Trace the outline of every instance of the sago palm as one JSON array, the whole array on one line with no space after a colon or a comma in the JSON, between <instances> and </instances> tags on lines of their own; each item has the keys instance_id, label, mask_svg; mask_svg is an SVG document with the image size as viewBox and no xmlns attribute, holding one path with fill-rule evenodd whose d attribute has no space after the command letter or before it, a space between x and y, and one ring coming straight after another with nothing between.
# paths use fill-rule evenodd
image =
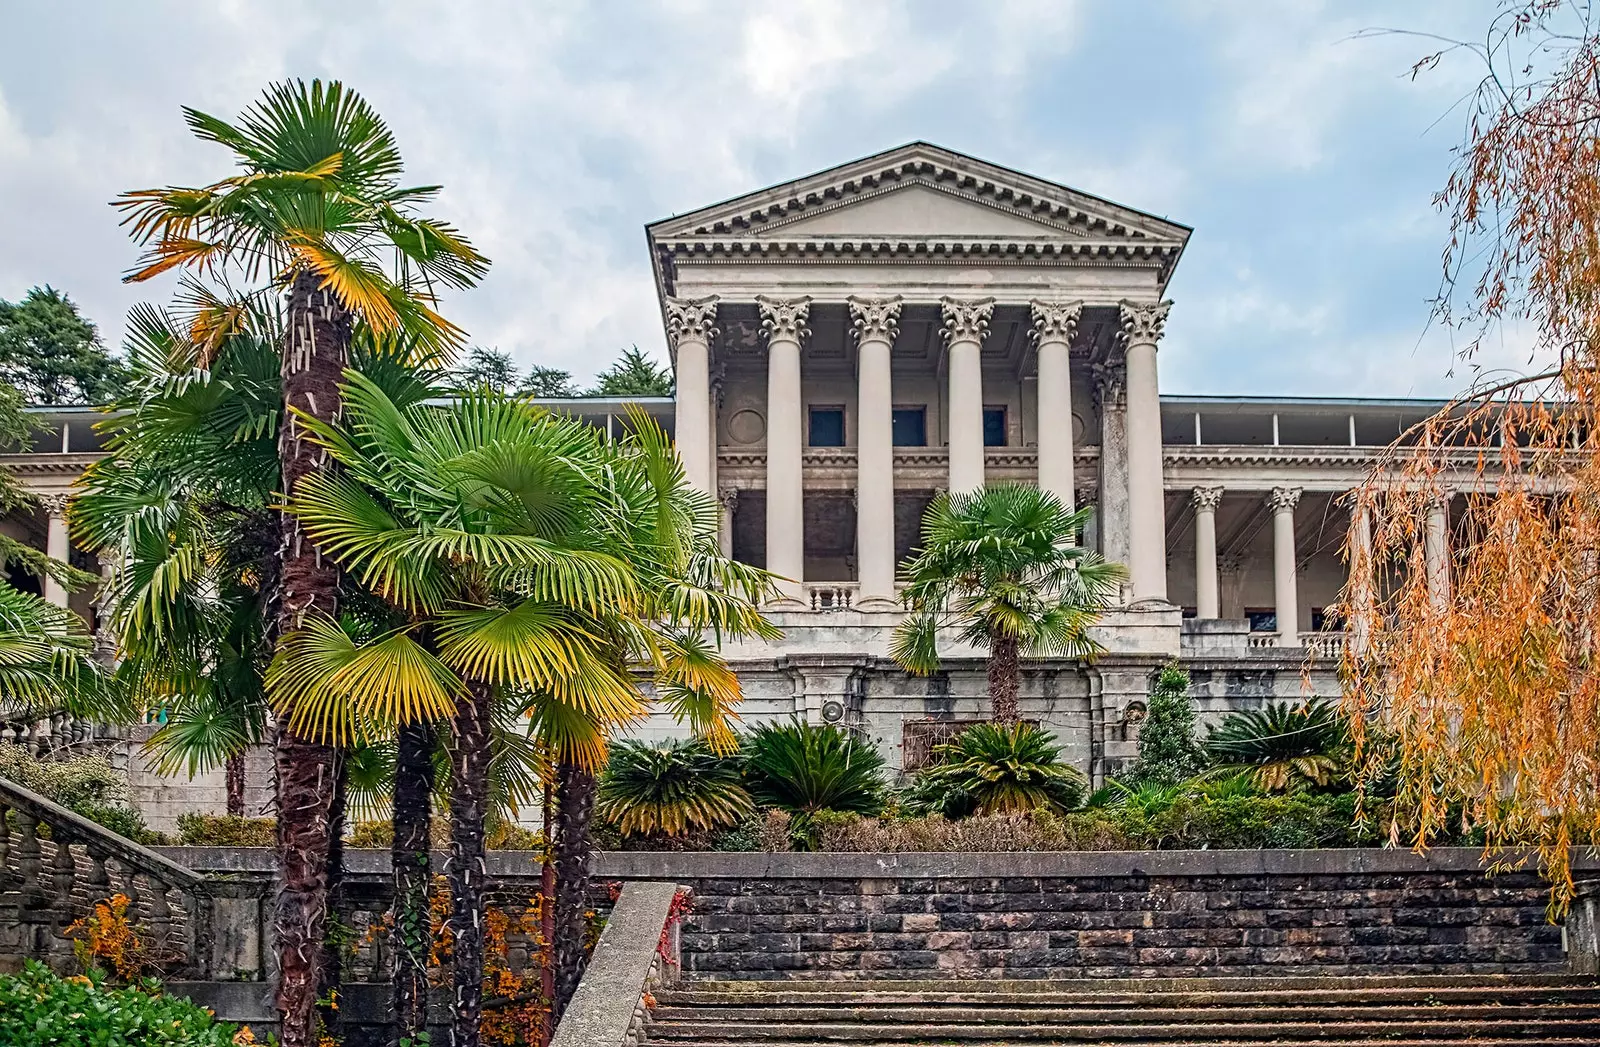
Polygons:
<instances>
[{"instance_id":1,"label":"sago palm","mask_svg":"<svg viewBox=\"0 0 1600 1047\"><path fill-rule=\"evenodd\" d=\"M1088 783L1078 770L1060 761L1061 750L1039 726L1021 723L972 725L953 741L936 747L934 753L940 762L922 775L932 787L942 786L980 814L1010 814L1042 809L1061 811L1081 804ZM947 805L942 813L958 814Z\"/></svg>"},{"instance_id":2,"label":"sago palm","mask_svg":"<svg viewBox=\"0 0 1600 1047\"><path fill-rule=\"evenodd\" d=\"M885 759L869 742L848 731L830 724L814 724L792 719L785 722L771 722L757 725L744 740L743 749L748 786L757 803L789 812L793 817L792 832L797 842L809 847L814 815L824 811L870 815L882 813L889 791L884 772Z\"/></svg>"},{"instance_id":3,"label":"sago palm","mask_svg":"<svg viewBox=\"0 0 1600 1047\"><path fill-rule=\"evenodd\" d=\"M938 671L940 632L953 629L956 640L988 651L988 692L995 721L1012 722L1017 719L1021 655L1078 659L1090 658L1100 650L1089 631L1114 598L1126 570L1076 543L1089 517L1089 508L1070 513L1055 496L1030 486L999 483L968 493L939 493L924 514L921 550L901 568L908 582L903 595L909 614L891 639L890 655L909 672L926 675Z\"/></svg>"},{"instance_id":4,"label":"sago palm","mask_svg":"<svg viewBox=\"0 0 1600 1047\"><path fill-rule=\"evenodd\" d=\"M1327 700L1319 699L1301 703L1267 703L1262 709L1232 712L1220 723L1210 728L1204 743L1205 750L1221 772L1247 775L1259 790L1275 793L1310 786L1326 786L1346 770L1347 729L1336 706Z\"/></svg>"},{"instance_id":5,"label":"sago palm","mask_svg":"<svg viewBox=\"0 0 1600 1047\"><path fill-rule=\"evenodd\" d=\"M127 279L140 282L177 268L221 276L232 270L287 296L281 370L282 399L287 408L329 423L339 416L338 386L347 359L352 322L358 319L381 336L404 330L435 346L459 344L461 333L435 312L434 287L471 287L488 264L452 226L414 213L438 188L401 186L402 159L395 139L375 109L340 83L276 83L234 123L186 107L185 119L196 136L231 150L238 173L207 185L137 190L116 200L144 254ZM276 996L284 1047L311 1047L315 1038L316 967L326 927L327 895L324 874L331 842L329 824L338 776L334 748L303 738L290 728L275 733L280 879L273 934L280 973ZM274 633L291 634L313 613L333 614L338 586L337 567L305 538L294 515L281 514ZM279 435L280 483L285 493L326 466L325 453L290 422Z\"/></svg>"},{"instance_id":6,"label":"sago palm","mask_svg":"<svg viewBox=\"0 0 1600 1047\"><path fill-rule=\"evenodd\" d=\"M598 786L596 810L600 817L615 826L623 836L681 837L690 832L705 832L736 824L751 812L752 802L735 761L713 752L703 741L691 740L652 745L634 741L622 741L612 747L609 761Z\"/></svg>"},{"instance_id":7,"label":"sago palm","mask_svg":"<svg viewBox=\"0 0 1600 1047\"><path fill-rule=\"evenodd\" d=\"M456 1043L475 1043L481 988L484 821L493 718L498 708L523 714L563 766L563 810L556 841L586 831L594 773L603 762L608 731L641 718L647 707L632 678L635 667L653 672L662 703L715 743L728 744L727 718L738 695L737 680L700 633L773 633L754 607L769 589L766 574L715 557L710 500L689 492L665 434L642 416L629 443L612 445L601 432L496 393L466 396L446 406L397 405L368 379L350 372L344 391L345 415L338 427L300 419L341 468L302 480L290 507L322 550L403 616L402 625L362 642L325 616L313 616L285 639L268 680L275 702L298 731L336 741L364 719L403 723L442 718L450 720L453 914ZM586 848L574 843L580 860L560 871L558 953L580 948ZM570 791L584 777L591 783L589 798Z\"/></svg>"}]
</instances>

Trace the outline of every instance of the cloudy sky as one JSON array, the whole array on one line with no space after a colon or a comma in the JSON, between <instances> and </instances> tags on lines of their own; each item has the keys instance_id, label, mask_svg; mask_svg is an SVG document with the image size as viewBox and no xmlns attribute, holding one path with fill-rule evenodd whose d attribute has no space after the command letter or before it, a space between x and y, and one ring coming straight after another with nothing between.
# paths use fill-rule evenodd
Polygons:
<instances>
[{"instance_id":1,"label":"cloudy sky","mask_svg":"<svg viewBox=\"0 0 1600 1047\"><path fill-rule=\"evenodd\" d=\"M222 178L228 156L187 136L178 108L186 104L231 118L276 77L340 77L368 96L397 132L412 180L446 185L435 211L460 225L495 262L485 285L446 304L477 342L589 377L627 343L665 354L641 227L649 221L921 138L1185 222L1197 229L1170 291L1176 303L1161 357L1165 392L1306 395L1436 395L1452 390L1450 339L1426 324L1446 230L1429 201L1445 177L1464 122L1459 103L1479 74L1465 57L1413 81L1409 67L1431 45L1412 36L1354 37L1377 26L1479 38L1496 8L1494 0L1080 0L673 0L589 3L242 0L53 3L17 2L0 37L0 298L46 282L71 293L114 342L132 302L170 295L172 284L120 285L134 252L105 202L124 189Z\"/></svg>"}]
</instances>

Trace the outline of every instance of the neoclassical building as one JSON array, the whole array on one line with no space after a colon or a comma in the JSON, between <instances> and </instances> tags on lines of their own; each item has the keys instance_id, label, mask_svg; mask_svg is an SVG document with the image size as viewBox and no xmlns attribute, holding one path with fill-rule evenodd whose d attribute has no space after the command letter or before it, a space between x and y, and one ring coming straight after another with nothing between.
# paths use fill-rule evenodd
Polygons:
<instances>
[{"instance_id":1,"label":"neoclassical building","mask_svg":"<svg viewBox=\"0 0 1600 1047\"><path fill-rule=\"evenodd\" d=\"M1190 670L1200 707L1210 713L1308 693L1332 693L1341 636L1325 614L1345 580L1340 551L1352 520L1340 497L1360 482L1383 446L1442 404L1412 400L1162 396L1158 376L1163 331L1174 305L1164 294L1190 238L1187 226L920 141L647 225L648 248L677 381L676 398L639 402L673 432L692 483L720 498L724 551L786 578L772 613L785 638L728 649L745 685L744 719L796 716L848 725L868 734L895 764L915 763L931 740L987 713L982 653L950 646L944 673L910 678L886 656L899 615L895 568L915 546L921 513L936 492L1005 480L1040 484L1068 503L1095 507L1087 542L1130 569L1120 601L1097 629L1105 653L1090 664L1051 660L1024 663L1023 714L1050 727L1097 781L1131 754L1153 669L1176 656ZM40 447L11 463L37 489L59 496L97 449L85 415L50 414ZM12 523L58 554L67 547L56 500L33 519ZM548 405L609 427L619 422L624 402L574 399ZM662 717L641 729L651 736L676 729ZM1429 532L1445 534L1447 506Z\"/></svg>"}]
</instances>

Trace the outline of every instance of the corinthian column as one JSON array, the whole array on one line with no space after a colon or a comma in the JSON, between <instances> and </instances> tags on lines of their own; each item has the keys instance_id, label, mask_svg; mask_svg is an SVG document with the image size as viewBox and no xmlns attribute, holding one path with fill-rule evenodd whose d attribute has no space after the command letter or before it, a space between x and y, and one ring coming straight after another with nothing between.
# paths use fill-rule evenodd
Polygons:
<instances>
[{"instance_id":1,"label":"corinthian column","mask_svg":"<svg viewBox=\"0 0 1600 1047\"><path fill-rule=\"evenodd\" d=\"M1272 490L1268 502L1273 517L1275 610L1280 646L1294 647L1299 645L1297 614L1298 608L1294 512L1302 492L1300 488L1279 487Z\"/></svg>"},{"instance_id":2,"label":"corinthian column","mask_svg":"<svg viewBox=\"0 0 1600 1047\"><path fill-rule=\"evenodd\" d=\"M779 576L780 605L803 606L804 543L803 518L801 343L810 333L806 326L811 298L779 299L757 296L762 328L769 340L768 372L766 482L766 509L767 569Z\"/></svg>"},{"instance_id":3,"label":"corinthian column","mask_svg":"<svg viewBox=\"0 0 1600 1047\"><path fill-rule=\"evenodd\" d=\"M884 299L848 298L848 302L858 343L857 477L857 555L860 592L858 606L864 610L892 609L896 606L894 585L895 569L891 351L901 307L900 296Z\"/></svg>"},{"instance_id":4,"label":"corinthian column","mask_svg":"<svg viewBox=\"0 0 1600 1047\"><path fill-rule=\"evenodd\" d=\"M961 300L946 297L941 299L944 333L948 343L947 369L948 391L948 486L952 493L969 492L984 485L983 397L981 363L981 347L987 331L995 299Z\"/></svg>"},{"instance_id":5,"label":"corinthian column","mask_svg":"<svg viewBox=\"0 0 1600 1047\"><path fill-rule=\"evenodd\" d=\"M1125 301L1121 305L1121 331L1126 355L1127 407L1125 418L1128 465L1128 496L1130 551L1130 575L1136 599L1166 599L1165 519L1162 466L1162 441L1156 357L1157 347L1171 302L1141 305Z\"/></svg>"},{"instance_id":6,"label":"corinthian column","mask_svg":"<svg viewBox=\"0 0 1600 1047\"><path fill-rule=\"evenodd\" d=\"M1447 606L1450 598L1450 571L1447 527L1449 495L1440 495L1428 504L1425 517L1424 546L1426 588L1432 605L1438 610Z\"/></svg>"},{"instance_id":7,"label":"corinthian column","mask_svg":"<svg viewBox=\"0 0 1600 1047\"><path fill-rule=\"evenodd\" d=\"M1057 496L1069 510L1074 508L1073 448L1072 415L1069 361L1070 344L1081 313L1082 302L1054 303L1035 300L1031 304L1034 325L1033 336L1037 344L1037 414L1038 422L1037 455L1038 484L1040 488Z\"/></svg>"},{"instance_id":8,"label":"corinthian column","mask_svg":"<svg viewBox=\"0 0 1600 1047\"><path fill-rule=\"evenodd\" d=\"M1197 619L1216 619L1220 617L1220 608L1215 515L1224 489L1220 487L1198 487L1192 491L1192 502L1195 513L1196 541L1196 593Z\"/></svg>"},{"instance_id":9,"label":"corinthian column","mask_svg":"<svg viewBox=\"0 0 1600 1047\"><path fill-rule=\"evenodd\" d=\"M715 321L718 297L710 296L702 299L667 298L667 327L676 373L675 440L690 485L705 493L713 493L709 352L710 342L716 336Z\"/></svg>"},{"instance_id":10,"label":"corinthian column","mask_svg":"<svg viewBox=\"0 0 1600 1047\"><path fill-rule=\"evenodd\" d=\"M47 514L47 542L46 553L50 558L65 563L70 561L70 542L66 517L68 498L67 494L53 494L40 497L40 502ZM61 607L69 606L69 593L61 583L47 575L43 580L43 596L49 602Z\"/></svg>"}]
</instances>

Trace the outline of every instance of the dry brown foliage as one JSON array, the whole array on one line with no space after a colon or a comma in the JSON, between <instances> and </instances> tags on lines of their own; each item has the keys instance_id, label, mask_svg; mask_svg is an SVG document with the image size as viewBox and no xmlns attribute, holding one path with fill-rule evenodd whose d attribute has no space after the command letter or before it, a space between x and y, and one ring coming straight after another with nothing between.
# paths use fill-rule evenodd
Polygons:
<instances>
[{"instance_id":1,"label":"dry brown foliage","mask_svg":"<svg viewBox=\"0 0 1600 1047\"><path fill-rule=\"evenodd\" d=\"M1552 909L1562 910L1571 899L1573 848L1595 842L1600 823L1600 674L1595 663L1600 621L1600 425L1600 114L1600 41L1588 4L1540 0L1504 10L1482 44L1452 46L1417 63L1426 70L1452 51L1472 51L1488 68L1472 102L1465 141L1438 204L1452 219L1437 318L1473 338L1461 356L1472 366L1481 340L1502 325L1530 331L1534 340L1526 375L1477 375L1476 385L1455 404L1399 440L1352 499L1353 521L1346 549L1351 577L1342 601L1352 637L1342 665L1366 784L1395 777L1399 794L1390 838L1421 848L1460 820L1483 829L1492 851L1506 862L1533 848L1553 884ZM1439 499L1452 507L1440 526Z\"/></svg>"}]
</instances>

